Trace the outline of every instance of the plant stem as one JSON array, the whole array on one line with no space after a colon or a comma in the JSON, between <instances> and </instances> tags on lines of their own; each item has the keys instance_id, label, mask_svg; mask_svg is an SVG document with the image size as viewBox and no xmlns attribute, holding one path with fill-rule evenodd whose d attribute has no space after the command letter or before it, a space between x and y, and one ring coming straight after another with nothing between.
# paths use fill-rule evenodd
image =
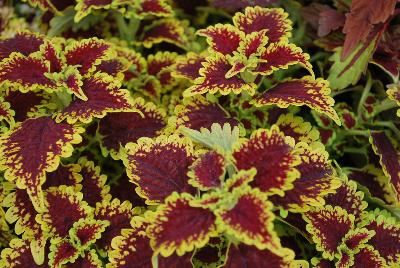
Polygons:
<instances>
[{"instance_id":1,"label":"plant stem","mask_svg":"<svg viewBox=\"0 0 400 268\"><path fill-rule=\"evenodd\" d=\"M344 90L336 92L331 93L330 96L333 97L334 97L340 94L349 92L354 91L360 90L364 88L363 87L359 85L357 86L348 88Z\"/></svg>"},{"instance_id":2,"label":"plant stem","mask_svg":"<svg viewBox=\"0 0 400 268\"><path fill-rule=\"evenodd\" d=\"M360 120L362 116L362 113L363 109L362 109L366 99L367 98L372 86L373 82L372 78L370 74L368 74L368 77L367 82L364 88L358 105L357 114L357 118Z\"/></svg>"},{"instance_id":3,"label":"plant stem","mask_svg":"<svg viewBox=\"0 0 400 268\"><path fill-rule=\"evenodd\" d=\"M384 111L398 107L399 107L396 102L390 99L386 99L383 101L378 105L374 107L374 111L375 110L372 116L373 117Z\"/></svg>"}]
</instances>

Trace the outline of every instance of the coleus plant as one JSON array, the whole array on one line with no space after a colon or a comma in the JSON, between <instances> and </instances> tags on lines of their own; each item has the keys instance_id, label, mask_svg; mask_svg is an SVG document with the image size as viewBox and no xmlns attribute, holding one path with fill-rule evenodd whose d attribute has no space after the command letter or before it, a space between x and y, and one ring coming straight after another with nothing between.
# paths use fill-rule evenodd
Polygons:
<instances>
[{"instance_id":1,"label":"coleus plant","mask_svg":"<svg viewBox=\"0 0 400 268\"><path fill-rule=\"evenodd\" d=\"M201 2L195 12L180 1L149 0L77 1L29 1L32 8L20 3L0 7L0 14L12 14L0 19L0 179L0 245L2 249L0 267L257 267L396 267L400 265L400 231L399 214L400 186L399 129L395 110L400 95L397 79L385 84L373 70L353 88L334 87L333 93L323 73L312 65L323 66L297 45L307 42L304 36L305 21L299 16L300 1L281 5L276 1L212 1L212 8ZM371 21L367 33L375 32L378 23L388 23L395 8L394 0L382 7L385 13ZM350 12L343 31L349 36L354 27L360 2L355 0L348 8ZM354 48L354 40L345 42L344 59ZM357 98L340 98L357 90L361 92ZM364 47L369 41L363 34L357 40ZM342 19L327 32L340 29ZM327 14L341 18L338 14L324 7Z\"/></svg>"}]
</instances>

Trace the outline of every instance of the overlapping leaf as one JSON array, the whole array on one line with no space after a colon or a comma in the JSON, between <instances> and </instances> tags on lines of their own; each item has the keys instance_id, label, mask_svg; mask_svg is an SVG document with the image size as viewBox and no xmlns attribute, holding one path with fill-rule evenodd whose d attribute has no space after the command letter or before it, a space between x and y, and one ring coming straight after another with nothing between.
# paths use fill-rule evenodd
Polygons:
<instances>
[{"instance_id":1,"label":"overlapping leaf","mask_svg":"<svg viewBox=\"0 0 400 268\"><path fill-rule=\"evenodd\" d=\"M45 174L56 169L59 163L60 157L69 157L72 153L72 144L80 143L82 129L65 123L55 123L50 117L37 117L39 118L29 119L22 123L18 123L13 129L0 138L1 158L1 169L5 171L5 178L11 181L16 181L17 187L22 189L26 189L36 209L39 210L43 208L43 203L41 187L45 180Z\"/></svg>"}]
</instances>

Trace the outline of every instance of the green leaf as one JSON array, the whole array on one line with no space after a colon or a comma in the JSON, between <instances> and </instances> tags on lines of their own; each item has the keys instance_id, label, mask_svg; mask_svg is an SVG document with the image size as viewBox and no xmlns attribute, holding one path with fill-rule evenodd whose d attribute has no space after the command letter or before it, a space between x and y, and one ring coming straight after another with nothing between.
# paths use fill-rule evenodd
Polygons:
<instances>
[{"instance_id":1,"label":"green leaf","mask_svg":"<svg viewBox=\"0 0 400 268\"><path fill-rule=\"evenodd\" d=\"M355 85L358 81L364 71L365 71L375 49L378 38L376 36L366 48L364 44L359 44L357 48L343 61L340 60L341 55L343 47L336 48L335 53L329 59L334 62L329 72L328 80L330 83L330 87L334 89L343 89L351 85Z\"/></svg>"},{"instance_id":2,"label":"green leaf","mask_svg":"<svg viewBox=\"0 0 400 268\"><path fill-rule=\"evenodd\" d=\"M180 128L181 133L193 140L193 141L204 145L212 149L222 149L226 153L231 152L232 146L239 138L240 134L239 128L236 126L232 129L229 123L225 123L222 128L220 124L214 123L211 127L211 131L205 128L203 128L199 131L187 128L184 127Z\"/></svg>"}]
</instances>

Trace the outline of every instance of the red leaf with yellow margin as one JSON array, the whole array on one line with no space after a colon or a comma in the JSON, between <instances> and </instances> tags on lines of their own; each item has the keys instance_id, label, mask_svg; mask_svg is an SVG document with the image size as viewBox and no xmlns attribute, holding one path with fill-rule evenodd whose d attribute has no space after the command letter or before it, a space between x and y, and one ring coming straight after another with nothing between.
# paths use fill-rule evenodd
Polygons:
<instances>
[{"instance_id":1,"label":"red leaf with yellow margin","mask_svg":"<svg viewBox=\"0 0 400 268\"><path fill-rule=\"evenodd\" d=\"M174 192L183 193L181 192L195 193L195 189L188 182L189 178L187 175L189 168L195 160L195 153L192 142L189 138L182 138L176 135L167 136L163 135L154 139L146 138L140 138L136 144L132 143L128 143L125 147L126 151L122 157L124 164L127 169L127 173L132 182L137 185L136 191L138 195L146 199L146 204L150 205L162 203L164 199Z\"/></svg>"},{"instance_id":2,"label":"red leaf with yellow margin","mask_svg":"<svg viewBox=\"0 0 400 268\"><path fill-rule=\"evenodd\" d=\"M121 232L122 235L113 239L112 244L112 250L108 252L110 262L105 268L153 268L152 264L153 250L150 246L150 241L146 233L146 228L148 224L143 222L143 218L134 218L132 222L134 224L133 229L126 229ZM163 268L175 267L188 268L193 267L190 260L191 258L191 253L188 253L182 256L178 256L174 254L168 257L157 256L158 267Z\"/></svg>"},{"instance_id":3,"label":"red leaf with yellow margin","mask_svg":"<svg viewBox=\"0 0 400 268\"><path fill-rule=\"evenodd\" d=\"M371 131L370 135L370 142L375 153L375 154L379 156L381 166L385 175L390 178L390 182L394 188L397 194L397 201L400 201L400 156L398 150L394 146L391 141L384 132L375 131Z\"/></svg>"},{"instance_id":4,"label":"red leaf with yellow margin","mask_svg":"<svg viewBox=\"0 0 400 268\"><path fill-rule=\"evenodd\" d=\"M187 97L199 94L209 93L214 94L218 92L223 95L227 95L231 93L238 94L243 91L247 91L251 95L253 95L257 86L253 83L246 83L242 78L234 76L230 78L226 78L226 74L232 67L227 58L217 53L216 56L207 58L203 64L203 68L200 69L200 77L194 80L194 85L187 89L183 94L184 97Z\"/></svg>"},{"instance_id":5,"label":"red leaf with yellow margin","mask_svg":"<svg viewBox=\"0 0 400 268\"><path fill-rule=\"evenodd\" d=\"M286 191L284 196L272 196L271 200L275 205L280 206L293 212L299 212L308 211L310 208L324 205L324 196L330 193L335 193L335 190L341 185L340 180L334 178L334 170L329 160L329 155L325 150L323 145L319 143L315 143L310 146L304 143L300 143L296 148L300 150L301 163L295 167L301 173L300 178L293 182L294 188Z\"/></svg>"},{"instance_id":6,"label":"red leaf with yellow margin","mask_svg":"<svg viewBox=\"0 0 400 268\"><path fill-rule=\"evenodd\" d=\"M298 116L294 116L291 112L287 114L284 114L279 117L277 122L275 123L283 133L287 136L294 138L296 143L303 142L310 144L319 140L319 134L318 130L314 128L309 122L305 122L302 117Z\"/></svg>"},{"instance_id":7,"label":"red leaf with yellow margin","mask_svg":"<svg viewBox=\"0 0 400 268\"><path fill-rule=\"evenodd\" d=\"M111 45L102 40L95 38L90 38L77 41L71 41L65 48L64 52L67 64L74 66L78 65L78 69L81 74L84 75L94 71L95 67L100 64L102 60L108 59L112 58L112 54Z\"/></svg>"},{"instance_id":8,"label":"red leaf with yellow margin","mask_svg":"<svg viewBox=\"0 0 400 268\"><path fill-rule=\"evenodd\" d=\"M36 111L37 111L39 106L43 104L47 103L48 97L47 95L40 92L35 92L31 91L24 93L18 90L10 89L4 96L4 100L10 104L12 109L15 113L14 120L18 122L22 122L32 115Z\"/></svg>"},{"instance_id":9,"label":"red leaf with yellow margin","mask_svg":"<svg viewBox=\"0 0 400 268\"><path fill-rule=\"evenodd\" d=\"M358 222L363 212L368 205L366 201L363 200L364 196L364 193L360 191L357 191L357 185L354 181L350 181L346 179L342 183L340 187L335 190L335 193L331 193L325 196L325 203L334 206L339 206L344 209L350 214L354 215L356 222Z\"/></svg>"},{"instance_id":10,"label":"red leaf with yellow margin","mask_svg":"<svg viewBox=\"0 0 400 268\"><path fill-rule=\"evenodd\" d=\"M103 263L99 258L95 250L89 250L91 251L86 251L82 257L82 255L77 258L74 262L75 263L68 263L63 267L68 268L101 268L103 267Z\"/></svg>"},{"instance_id":11,"label":"red leaf with yellow margin","mask_svg":"<svg viewBox=\"0 0 400 268\"><path fill-rule=\"evenodd\" d=\"M76 144L81 142L81 138L79 134L83 132L83 129L64 123L57 124L50 117L38 117L40 118L29 119L21 123L17 123L14 128L0 137L0 169L5 170L5 179L12 181L16 181L17 187L21 189L26 189L36 209L40 211L43 207L43 200L41 186L44 182L46 172L50 172L56 169L59 165L60 157L69 157L73 152L72 144Z\"/></svg>"},{"instance_id":12,"label":"red leaf with yellow margin","mask_svg":"<svg viewBox=\"0 0 400 268\"><path fill-rule=\"evenodd\" d=\"M172 76L179 78L184 78L190 80L194 80L200 76L199 72L202 67L203 67L202 63L206 61L204 60L206 59L204 55L198 54L192 52L188 52L186 56L180 57L175 61L175 63L172 68L173 69L172 74Z\"/></svg>"},{"instance_id":13,"label":"red leaf with yellow margin","mask_svg":"<svg viewBox=\"0 0 400 268\"><path fill-rule=\"evenodd\" d=\"M280 242L278 237L274 230L273 220L275 219L275 215L272 212L273 205L268 201L266 201L267 197L257 189L251 189L249 186L237 188L233 191L233 196L225 199L221 206L215 212L217 216L217 224L220 231L224 231L235 237L240 241L248 245L255 245L259 250L268 249L276 252L280 247Z\"/></svg>"},{"instance_id":14,"label":"red leaf with yellow margin","mask_svg":"<svg viewBox=\"0 0 400 268\"><path fill-rule=\"evenodd\" d=\"M342 240L348 232L354 228L354 222L355 218L354 215L348 214L347 211L337 206L333 207L329 205L304 213L303 218L307 223L306 229L312 236L312 238L316 244L316 249L322 252L322 256L327 259L333 260L334 256L338 252L338 248Z\"/></svg>"},{"instance_id":15,"label":"red leaf with yellow margin","mask_svg":"<svg viewBox=\"0 0 400 268\"><path fill-rule=\"evenodd\" d=\"M224 267L227 268L255 267L273 267L280 268L291 267L290 265L294 263L294 259L295 255L293 251L287 248L283 248L278 251L278 254L274 253L267 249L265 250L260 250L254 246L250 246L243 244L235 245L231 244L228 251L227 256L227 260Z\"/></svg>"},{"instance_id":16,"label":"red leaf with yellow margin","mask_svg":"<svg viewBox=\"0 0 400 268\"><path fill-rule=\"evenodd\" d=\"M368 243L374 247L379 253L386 261L388 266L395 267L400 265L400 225L397 219L392 216L388 211L376 209L365 216L361 223L361 226L366 228L369 230L375 231L375 234Z\"/></svg>"},{"instance_id":17,"label":"red leaf with yellow margin","mask_svg":"<svg viewBox=\"0 0 400 268\"><path fill-rule=\"evenodd\" d=\"M291 34L292 29L290 20L288 19L288 15L283 9L279 8L275 8L271 9L259 7L247 7L244 13L237 12L233 18L233 22L236 27L247 34L263 30L267 30L266 34L269 39L269 42L276 43L282 41L287 41Z\"/></svg>"},{"instance_id":18,"label":"red leaf with yellow margin","mask_svg":"<svg viewBox=\"0 0 400 268\"><path fill-rule=\"evenodd\" d=\"M229 192L232 192L237 188L247 185L253 180L257 173L255 168L252 168L248 170L241 170L236 173L230 178L225 181L224 185L224 189Z\"/></svg>"},{"instance_id":19,"label":"red leaf with yellow margin","mask_svg":"<svg viewBox=\"0 0 400 268\"><path fill-rule=\"evenodd\" d=\"M76 12L75 17L74 19L76 23L88 15L93 11L91 10L100 9L106 9L110 8L111 4L112 4L113 0L94 0L96 1L90 0L76 0L77 3L75 7Z\"/></svg>"},{"instance_id":20,"label":"red leaf with yellow margin","mask_svg":"<svg viewBox=\"0 0 400 268\"><path fill-rule=\"evenodd\" d=\"M56 238L57 239L52 239L50 247L49 259L49 263L50 267L55 268L60 268L64 267L64 264L71 262L73 262L79 257L80 249L73 245L70 241L66 239Z\"/></svg>"},{"instance_id":21,"label":"red leaf with yellow margin","mask_svg":"<svg viewBox=\"0 0 400 268\"><path fill-rule=\"evenodd\" d=\"M128 91L124 89L120 89L120 84L114 78L103 73L97 73L89 78L86 78L83 82L83 93L87 96L88 100L84 101L80 99L75 99L66 107L63 110L56 114L56 121L60 122L66 119L68 123L74 123L78 121L85 123L91 122L95 118L103 118L108 113L112 112L135 111L134 106L134 102L131 98Z\"/></svg>"},{"instance_id":22,"label":"red leaf with yellow margin","mask_svg":"<svg viewBox=\"0 0 400 268\"><path fill-rule=\"evenodd\" d=\"M96 245L100 250L105 251L111 249L111 242L113 238L121 234L121 230L125 229L130 228L130 222L132 218L140 212L140 209L132 208L132 204L128 201L121 202L117 198L110 200L103 200L103 202L96 204L95 215L95 219L99 220L108 221L110 224L102 234L100 239L96 240Z\"/></svg>"},{"instance_id":23,"label":"red leaf with yellow margin","mask_svg":"<svg viewBox=\"0 0 400 268\"><path fill-rule=\"evenodd\" d=\"M175 129L179 129L179 127L184 127L196 130L203 128L211 129L212 124L216 123L222 126L226 123L228 123L233 127L238 125L238 121L230 116L218 103L214 103L201 96L197 96L192 98L187 98L183 100L182 104L176 105L174 112L175 116L174 117L170 117L169 122L170 125L174 126Z\"/></svg>"},{"instance_id":24,"label":"red leaf with yellow margin","mask_svg":"<svg viewBox=\"0 0 400 268\"><path fill-rule=\"evenodd\" d=\"M257 173L255 178L249 185L260 188L261 191L270 194L278 194L283 196L285 190L293 188L293 181L300 177L300 173L294 167L300 163L300 159L298 154L294 150L295 143L293 138L285 136L275 125L269 130L261 129L253 132L249 139L244 139L236 145L232 155L236 166L239 170L243 169L247 170L255 166Z\"/></svg>"},{"instance_id":25,"label":"red leaf with yellow margin","mask_svg":"<svg viewBox=\"0 0 400 268\"><path fill-rule=\"evenodd\" d=\"M83 177L80 183L82 186L81 192L83 193L83 198L90 206L95 207L97 202L100 202L105 199L109 199L110 195L109 194L110 187L106 184L107 176L102 174L99 166L95 166L94 162L90 161L85 157L83 157L78 160L78 163L81 167L80 175Z\"/></svg>"},{"instance_id":26,"label":"red leaf with yellow margin","mask_svg":"<svg viewBox=\"0 0 400 268\"><path fill-rule=\"evenodd\" d=\"M206 29L199 30L197 33L198 35L206 37L211 52L215 52L220 53L223 55L233 55L233 52L237 51L239 47L240 43L245 37L244 33L240 31L232 25L228 24L215 24L217 25L207 27Z\"/></svg>"},{"instance_id":27,"label":"red leaf with yellow margin","mask_svg":"<svg viewBox=\"0 0 400 268\"><path fill-rule=\"evenodd\" d=\"M61 163L55 171L51 172L46 175L46 180L42 187L43 189L47 189L51 187L57 187L62 185L71 186L78 188L79 183L82 181L82 177L79 173L81 170L81 166L77 164L69 164L65 165Z\"/></svg>"},{"instance_id":28,"label":"red leaf with yellow margin","mask_svg":"<svg viewBox=\"0 0 400 268\"><path fill-rule=\"evenodd\" d=\"M44 37L36 33L32 33L28 31L23 31L21 32L17 32L14 36L10 38L0 39L0 61L2 61L10 56L14 52L18 52L24 55L24 56L28 56L32 53L39 51L40 47L44 42Z\"/></svg>"},{"instance_id":29,"label":"red leaf with yellow margin","mask_svg":"<svg viewBox=\"0 0 400 268\"><path fill-rule=\"evenodd\" d=\"M264 53L263 52L259 58L260 62L257 67L252 73L262 75L269 75L278 70L285 69L292 65L299 64L306 69L313 75L312 65L309 63L310 57L308 54L303 52L302 49L293 44L289 44L285 42L280 43L273 43L268 46Z\"/></svg>"},{"instance_id":30,"label":"red leaf with yellow margin","mask_svg":"<svg viewBox=\"0 0 400 268\"><path fill-rule=\"evenodd\" d=\"M398 84L391 84L387 85L387 89L388 88L386 92L387 92L388 98L396 102L399 107L400 105L400 85ZM400 109L398 110L397 111L397 116L399 116L400 118ZM397 69L397 64L396 67ZM370 109L372 109L371 107ZM367 110L367 107L366 108Z\"/></svg>"},{"instance_id":31,"label":"red leaf with yellow margin","mask_svg":"<svg viewBox=\"0 0 400 268\"><path fill-rule=\"evenodd\" d=\"M393 188L389 182L389 178L385 176L381 168L378 168L371 164L366 166L361 169L349 169L347 174L348 178L355 181L367 189L363 189L364 192L368 191L371 196L380 199L388 204L394 204L397 202L396 193Z\"/></svg>"},{"instance_id":32,"label":"red leaf with yellow margin","mask_svg":"<svg viewBox=\"0 0 400 268\"><path fill-rule=\"evenodd\" d=\"M41 265L36 264L32 256L31 252L30 243L29 239L21 239L17 238L12 240L9 245L9 248L5 248L1 253L1 257L0 264L1 267L14 268L24 268L28 267L33 268L47 268L51 267L47 264L47 260Z\"/></svg>"},{"instance_id":33,"label":"red leaf with yellow margin","mask_svg":"<svg viewBox=\"0 0 400 268\"><path fill-rule=\"evenodd\" d=\"M78 221L74 223L72 228L69 232L70 239L72 240L76 247L82 250L86 249L98 239L102 236L101 235L109 225L109 222L100 220L82 218Z\"/></svg>"},{"instance_id":34,"label":"red leaf with yellow margin","mask_svg":"<svg viewBox=\"0 0 400 268\"><path fill-rule=\"evenodd\" d=\"M163 52L158 52L154 55L149 55L147 59L147 70L148 74L153 76L157 78L160 83L163 92L171 88L175 83L175 78L171 76L171 67L175 62L178 54L171 52L165 51Z\"/></svg>"},{"instance_id":35,"label":"red leaf with yellow margin","mask_svg":"<svg viewBox=\"0 0 400 268\"><path fill-rule=\"evenodd\" d=\"M193 164L190 168L192 169L187 173L190 178L188 183L197 188L203 191L207 191L211 189L221 187L224 178L225 172L225 160L224 156L214 151L209 151L198 158Z\"/></svg>"},{"instance_id":36,"label":"red leaf with yellow margin","mask_svg":"<svg viewBox=\"0 0 400 268\"><path fill-rule=\"evenodd\" d=\"M378 251L376 250L371 246L364 246L359 252L354 255L354 266L351 267L358 268L362 268L366 267L371 268L376 268L387 267L387 265L384 259L380 256Z\"/></svg>"},{"instance_id":37,"label":"red leaf with yellow margin","mask_svg":"<svg viewBox=\"0 0 400 268\"><path fill-rule=\"evenodd\" d=\"M137 42L147 48L151 48L153 45L164 42L170 43L182 48L184 48L187 44L187 38L185 34L185 30L186 26L184 21L180 21L174 18L169 18L165 19L161 19L156 21L150 25L144 28L144 32L142 38Z\"/></svg>"},{"instance_id":38,"label":"red leaf with yellow margin","mask_svg":"<svg viewBox=\"0 0 400 268\"><path fill-rule=\"evenodd\" d=\"M136 142L141 137L149 137L151 138L157 136L166 125L166 114L164 110L159 108L154 104L150 102L146 102L141 98L135 99L135 108L141 113L133 112L126 112L110 113L100 120L98 131L101 137L101 145L104 149L102 154L106 154L109 152L114 159L119 159L119 154L120 146L124 146L130 142Z\"/></svg>"},{"instance_id":39,"label":"red leaf with yellow margin","mask_svg":"<svg viewBox=\"0 0 400 268\"><path fill-rule=\"evenodd\" d=\"M179 257L197 248L201 248L208 242L210 238L218 235L214 213L208 209L190 206L189 202L194 198L186 193L180 194L174 193L166 199L165 204L158 206L156 212L147 211L145 217L151 222L147 229L147 233L150 239L150 244L156 254L160 254L164 257L171 256L175 251Z\"/></svg>"},{"instance_id":40,"label":"red leaf with yellow margin","mask_svg":"<svg viewBox=\"0 0 400 268\"><path fill-rule=\"evenodd\" d=\"M8 122L10 125L14 123L14 118L15 113L11 108L11 107L10 103L4 101L2 97L0 97L0 121L4 120Z\"/></svg>"},{"instance_id":41,"label":"red leaf with yellow margin","mask_svg":"<svg viewBox=\"0 0 400 268\"><path fill-rule=\"evenodd\" d=\"M330 92L327 81L320 78L316 79L310 76L306 76L302 78L290 80L279 84L269 89L263 93L255 97L251 102L253 104L258 107L275 104L281 108L286 108L290 105L300 106L305 105L317 111L326 115L336 122L338 125L342 125L336 112L333 108L334 102L333 98L329 96Z\"/></svg>"},{"instance_id":42,"label":"red leaf with yellow margin","mask_svg":"<svg viewBox=\"0 0 400 268\"><path fill-rule=\"evenodd\" d=\"M12 53L10 57L0 62L0 85L5 85L11 87L17 87L22 92L33 91L31 90L39 89L49 91L54 91L57 87L56 83L44 75L50 71L49 62L41 58L40 54L35 53L28 56L18 53Z\"/></svg>"},{"instance_id":43,"label":"red leaf with yellow margin","mask_svg":"<svg viewBox=\"0 0 400 268\"><path fill-rule=\"evenodd\" d=\"M139 6L135 12L135 14L141 17L146 16L152 15L162 17L168 17L173 15L173 11L171 7L169 5L166 0L143 0L139 2Z\"/></svg>"},{"instance_id":44,"label":"red leaf with yellow margin","mask_svg":"<svg viewBox=\"0 0 400 268\"><path fill-rule=\"evenodd\" d=\"M86 202L82 201L83 197L82 193L75 191L71 186L61 186L57 188L51 188L45 192L45 202L46 206L44 211L36 216L36 221L41 225L43 230L54 237L65 238L75 222L76 222L80 219L88 217L92 213L92 209L88 206Z\"/></svg>"}]
</instances>

